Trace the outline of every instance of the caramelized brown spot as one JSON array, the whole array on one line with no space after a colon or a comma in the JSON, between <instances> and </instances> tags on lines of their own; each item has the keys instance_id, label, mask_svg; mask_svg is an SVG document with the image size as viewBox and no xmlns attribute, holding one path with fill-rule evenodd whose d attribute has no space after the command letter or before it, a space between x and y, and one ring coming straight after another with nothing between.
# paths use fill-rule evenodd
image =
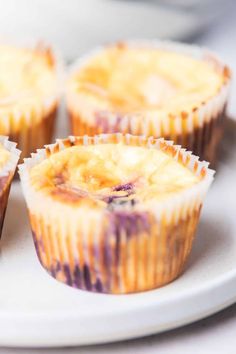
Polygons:
<instances>
[{"instance_id":1,"label":"caramelized brown spot","mask_svg":"<svg viewBox=\"0 0 236 354\"><path fill-rule=\"evenodd\" d=\"M50 147L46 147L45 150L47 158L48 157L50 157L51 153L50 149L48 148Z\"/></svg>"},{"instance_id":2,"label":"caramelized brown spot","mask_svg":"<svg viewBox=\"0 0 236 354\"><path fill-rule=\"evenodd\" d=\"M230 79L232 75L231 70L230 71L229 67L225 66L223 70L223 75L224 75L226 79Z\"/></svg>"}]
</instances>

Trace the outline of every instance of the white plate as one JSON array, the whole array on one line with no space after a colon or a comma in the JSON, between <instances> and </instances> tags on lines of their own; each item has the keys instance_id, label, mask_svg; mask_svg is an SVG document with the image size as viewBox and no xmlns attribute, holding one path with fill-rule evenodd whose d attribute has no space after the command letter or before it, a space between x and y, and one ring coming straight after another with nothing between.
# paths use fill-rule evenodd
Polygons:
<instances>
[{"instance_id":1,"label":"white plate","mask_svg":"<svg viewBox=\"0 0 236 354\"><path fill-rule=\"evenodd\" d=\"M159 332L192 322L215 312L233 303L236 299L236 203L235 199L236 163L236 124L231 121L229 132L223 146L223 151L216 179L212 188L209 193L205 204L197 237L189 262L183 275L176 281L160 289L134 295L114 296L94 294L77 290L64 285L51 278L43 269L38 262L30 233L25 206L21 193L19 182L14 182L10 198L1 245L0 274L1 287L0 294L0 346L22 346L26 347L61 346L87 344L106 342L131 338ZM230 153L231 148L235 153Z\"/></svg>"}]
</instances>

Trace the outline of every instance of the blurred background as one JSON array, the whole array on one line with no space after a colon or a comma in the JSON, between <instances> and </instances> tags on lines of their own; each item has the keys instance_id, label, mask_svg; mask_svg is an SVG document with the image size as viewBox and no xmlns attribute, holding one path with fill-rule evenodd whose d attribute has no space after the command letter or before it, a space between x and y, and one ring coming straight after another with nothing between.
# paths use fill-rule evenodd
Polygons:
<instances>
[{"instance_id":1,"label":"blurred background","mask_svg":"<svg viewBox=\"0 0 236 354\"><path fill-rule=\"evenodd\" d=\"M115 40L119 40L127 38L157 38L174 39L196 43L209 47L219 53L228 64L236 71L236 47L234 43L236 36L236 0L6 0L0 0L0 40L9 38L23 43L34 40L42 40L55 46L64 57L67 63L95 46ZM229 111L236 115L236 110L231 106ZM233 90L236 95L236 89L234 85Z\"/></svg>"},{"instance_id":2,"label":"blurred background","mask_svg":"<svg viewBox=\"0 0 236 354\"><path fill-rule=\"evenodd\" d=\"M11 36L20 40L28 38L41 38L53 44L61 50L68 60L98 44L127 37L138 38L166 38L186 40L192 40L206 31L224 16L235 8L235 0L6 0L0 0L1 7L0 16L0 37Z\"/></svg>"}]
</instances>

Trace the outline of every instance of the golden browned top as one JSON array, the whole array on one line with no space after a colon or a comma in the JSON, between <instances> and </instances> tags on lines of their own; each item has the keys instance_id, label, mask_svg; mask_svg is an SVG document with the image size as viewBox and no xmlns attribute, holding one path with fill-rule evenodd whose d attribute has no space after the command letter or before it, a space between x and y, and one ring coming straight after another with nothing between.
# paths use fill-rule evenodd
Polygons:
<instances>
[{"instance_id":1,"label":"golden browned top","mask_svg":"<svg viewBox=\"0 0 236 354\"><path fill-rule=\"evenodd\" d=\"M54 59L49 49L39 47L34 49L0 45L0 111L2 115L14 109L16 113L18 109L26 108L35 104L41 104L48 98L55 94L56 86L56 77Z\"/></svg>"},{"instance_id":2,"label":"golden browned top","mask_svg":"<svg viewBox=\"0 0 236 354\"><path fill-rule=\"evenodd\" d=\"M130 113L147 111L159 113L159 118L163 113L178 114L184 111L191 111L214 96L219 90L226 79L227 75L223 70L219 71L216 64L212 59L198 60L188 55L178 53L173 51L151 48L138 47L117 44L106 48L88 59L80 68L71 75L68 84L68 100L71 94L78 95L89 101L95 106L104 110Z\"/></svg>"},{"instance_id":3,"label":"golden browned top","mask_svg":"<svg viewBox=\"0 0 236 354\"><path fill-rule=\"evenodd\" d=\"M108 204L112 205L127 202L133 203L142 202L152 199L163 200L171 195L177 194L181 191L192 186L201 179L186 167L166 153L153 148L147 148L139 146L132 146L121 143L113 144L110 143L106 144L100 143L96 145L80 146L73 146L55 153L51 155L43 161L33 167L30 171L30 181L34 189L52 197L60 201L71 204L84 203L90 206L98 206L102 207Z\"/></svg>"}]
</instances>

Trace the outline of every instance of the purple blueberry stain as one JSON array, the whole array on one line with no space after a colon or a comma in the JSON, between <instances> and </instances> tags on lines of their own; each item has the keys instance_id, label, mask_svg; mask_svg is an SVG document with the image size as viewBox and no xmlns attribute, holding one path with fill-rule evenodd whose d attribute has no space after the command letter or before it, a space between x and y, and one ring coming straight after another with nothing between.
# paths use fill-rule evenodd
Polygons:
<instances>
[{"instance_id":1,"label":"purple blueberry stain","mask_svg":"<svg viewBox=\"0 0 236 354\"><path fill-rule=\"evenodd\" d=\"M114 189L112 190L117 191L130 191L132 190L134 186L133 183L128 183L124 184L121 184L112 188Z\"/></svg>"},{"instance_id":2,"label":"purple blueberry stain","mask_svg":"<svg viewBox=\"0 0 236 354\"><path fill-rule=\"evenodd\" d=\"M96 272L96 279L92 285L91 278L91 270L87 264L85 264L81 268L77 262L72 271L70 266L66 263L62 263L57 260L53 260L52 264L47 269L51 276L58 279L58 272L64 275L65 282L67 285L82 289L83 288L89 291L102 292L104 291L104 287L101 281L99 272ZM40 256L44 250L42 241L37 239L34 231L32 230L33 239L37 255L42 264ZM106 262L108 269L111 265L111 257L110 250L107 249L106 251L104 250L105 257L106 259L105 264ZM97 251L96 257L98 257L98 249Z\"/></svg>"},{"instance_id":3,"label":"purple blueberry stain","mask_svg":"<svg viewBox=\"0 0 236 354\"><path fill-rule=\"evenodd\" d=\"M114 118L114 113L103 111L96 111L95 114L96 126L99 127L101 132L104 133L115 133L120 131L120 127L122 120L122 116L116 113ZM113 118L115 119L110 119Z\"/></svg>"},{"instance_id":4,"label":"purple blueberry stain","mask_svg":"<svg viewBox=\"0 0 236 354\"><path fill-rule=\"evenodd\" d=\"M114 127L113 125L112 130L112 132L115 133L120 131L120 127L122 122L123 117L119 115L116 116Z\"/></svg>"},{"instance_id":5,"label":"purple blueberry stain","mask_svg":"<svg viewBox=\"0 0 236 354\"><path fill-rule=\"evenodd\" d=\"M121 234L126 234L127 240L131 237L138 237L142 232L150 233L149 213L128 209L121 208L128 203L132 206L135 205L136 201L132 195L135 194L134 189L134 185L132 182L118 185L112 188L111 192L125 192L118 195L111 195L106 197L108 211L107 215L109 225L104 235L104 246L100 256L100 251L95 245L94 254L96 258L103 257L103 263L107 273L106 282L102 284L100 270L91 268L88 264L80 265L77 262L72 270L68 264L54 261L49 270L52 276L57 278L59 272L64 275L64 282L70 286L96 292L108 292L111 287L112 275L112 265L118 266L120 261L120 252ZM39 257L40 253L44 252L43 247L37 240L34 233L33 233L36 251ZM111 247L111 237L115 238L114 248ZM94 277L90 277L92 273Z\"/></svg>"},{"instance_id":6,"label":"purple blueberry stain","mask_svg":"<svg viewBox=\"0 0 236 354\"><path fill-rule=\"evenodd\" d=\"M115 211L110 214L110 221L113 232L116 236L118 240L119 238L119 233L123 230L128 237L135 235L137 235L143 232L145 232L149 233L150 231L150 226L148 220L148 214L144 212L140 212L120 211Z\"/></svg>"},{"instance_id":7,"label":"purple blueberry stain","mask_svg":"<svg viewBox=\"0 0 236 354\"><path fill-rule=\"evenodd\" d=\"M50 267L49 271L52 276L56 278L58 273L61 272L61 263L58 261L56 259Z\"/></svg>"},{"instance_id":8,"label":"purple blueberry stain","mask_svg":"<svg viewBox=\"0 0 236 354\"><path fill-rule=\"evenodd\" d=\"M79 267L77 263L76 265L73 272L73 285L74 283L75 287L79 287L77 288L81 287L81 272Z\"/></svg>"},{"instance_id":9,"label":"purple blueberry stain","mask_svg":"<svg viewBox=\"0 0 236 354\"><path fill-rule=\"evenodd\" d=\"M97 279L94 288L95 286L95 291L100 292L100 293L103 292L103 288L102 283L100 279Z\"/></svg>"},{"instance_id":10,"label":"purple blueberry stain","mask_svg":"<svg viewBox=\"0 0 236 354\"><path fill-rule=\"evenodd\" d=\"M36 253L41 263L42 263L41 260L41 254L45 252L43 243L41 239L37 239L36 234L31 228L31 230L33 238L34 245L35 247Z\"/></svg>"},{"instance_id":11,"label":"purple blueberry stain","mask_svg":"<svg viewBox=\"0 0 236 354\"><path fill-rule=\"evenodd\" d=\"M99 127L102 133L106 133L111 132L110 129L109 125L109 121L106 114L103 112L96 112L95 114L96 126Z\"/></svg>"},{"instance_id":12,"label":"purple blueberry stain","mask_svg":"<svg viewBox=\"0 0 236 354\"><path fill-rule=\"evenodd\" d=\"M62 267L61 268L61 263L59 261L55 261L55 267L54 265L55 271L56 273L60 272Z\"/></svg>"},{"instance_id":13,"label":"purple blueberry stain","mask_svg":"<svg viewBox=\"0 0 236 354\"><path fill-rule=\"evenodd\" d=\"M69 265L67 264L63 264L63 271L66 279L66 283L71 286L72 286L72 279Z\"/></svg>"},{"instance_id":14,"label":"purple blueberry stain","mask_svg":"<svg viewBox=\"0 0 236 354\"><path fill-rule=\"evenodd\" d=\"M130 205L132 208L136 203L136 202L135 198L131 197L132 198L127 198L135 194L134 185L134 184L130 182L130 183L121 184L116 186L112 188L112 192L123 192L125 193L120 195L116 194L113 194L109 196L105 196L103 199L107 204L107 209L111 211L116 210L117 207L121 207L123 206Z\"/></svg>"},{"instance_id":15,"label":"purple blueberry stain","mask_svg":"<svg viewBox=\"0 0 236 354\"><path fill-rule=\"evenodd\" d=\"M119 255L120 241L120 232L119 228L116 228L115 231L116 242L115 247L115 263L117 267L119 263L120 253Z\"/></svg>"},{"instance_id":16,"label":"purple blueberry stain","mask_svg":"<svg viewBox=\"0 0 236 354\"><path fill-rule=\"evenodd\" d=\"M106 236L106 244L104 245L103 252L103 263L107 270L108 269L109 269L112 263L112 258L111 251L109 245L109 238L107 238ZM107 236L109 237L109 235Z\"/></svg>"},{"instance_id":17,"label":"purple blueberry stain","mask_svg":"<svg viewBox=\"0 0 236 354\"><path fill-rule=\"evenodd\" d=\"M84 282L87 290L91 290L92 288L92 286L90 274L90 270L88 266L89 265L84 264L83 270Z\"/></svg>"}]
</instances>

